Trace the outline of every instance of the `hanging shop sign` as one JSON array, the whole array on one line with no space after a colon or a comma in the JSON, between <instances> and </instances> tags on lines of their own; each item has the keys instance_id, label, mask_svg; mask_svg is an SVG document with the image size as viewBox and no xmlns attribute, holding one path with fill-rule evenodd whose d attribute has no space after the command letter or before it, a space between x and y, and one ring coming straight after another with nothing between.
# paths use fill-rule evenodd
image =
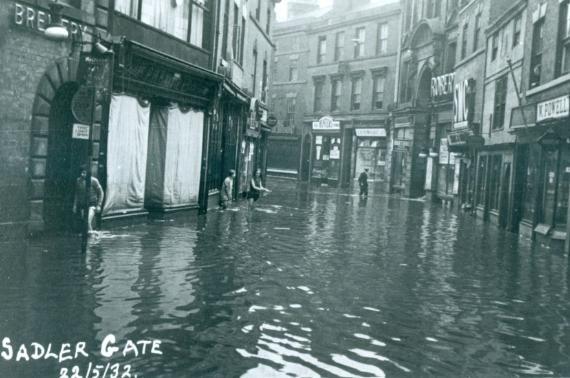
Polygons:
<instances>
[{"instance_id":1,"label":"hanging shop sign","mask_svg":"<svg viewBox=\"0 0 570 378\"><path fill-rule=\"evenodd\" d=\"M92 122L93 111L95 104L95 88L92 86L81 85L75 94L72 99L71 107L72 113L76 120L82 123L89 124Z\"/></svg>"},{"instance_id":2,"label":"hanging shop sign","mask_svg":"<svg viewBox=\"0 0 570 378\"><path fill-rule=\"evenodd\" d=\"M436 99L452 95L454 88L454 81L455 73L450 73L448 74L442 75L431 79L431 98Z\"/></svg>"},{"instance_id":3,"label":"hanging shop sign","mask_svg":"<svg viewBox=\"0 0 570 378\"><path fill-rule=\"evenodd\" d=\"M475 99L475 80L471 79L467 79L459 82L455 85L453 96L454 114L453 123L454 129L468 128L473 118L473 114Z\"/></svg>"},{"instance_id":4,"label":"hanging shop sign","mask_svg":"<svg viewBox=\"0 0 570 378\"><path fill-rule=\"evenodd\" d=\"M356 136L361 137L386 137L386 130L383 128L368 128L364 129L362 128L360 129L355 129Z\"/></svg>"},{"instance_id":5,"label":"hanging shop sign","mask_svg":"<svg viewBox=\"0 0 570 378\"><path fill-rule=\"evenodd\" d=\"M315 130L340 130L340 122L338 121L334 121L331 117L325 116L324 116L317 122L313 122L312 125L312 129Z\"/></svg>"},{"instance_id":6,"label":"hanging shop sign","mask_svg":"<svg viewBox=\"0 0 570 378\"><path fill-rule=\"evenodd\" d=\"M43 33L51 22L51 17L48 11L41 10L31 6L15 2L14 7L13 20L15 25ZM79 33L80 29L83 33L87 33L88 29L86 25L81 24L62 17L63 26L67 28L71 34Z\"/></svg>"},{"instance_id":7,"label":"hanging shop sign","mask_svg":"<svg viewBox=\"0 0 570 378\"><path fill-rule=\"evenodd\" d=\"M566 95L566 96L559 97L554 99L538 103L537 106L536 118L537 122L556 119L564 118L570 116L570 96Z\"/></svg>"}]
</instances>

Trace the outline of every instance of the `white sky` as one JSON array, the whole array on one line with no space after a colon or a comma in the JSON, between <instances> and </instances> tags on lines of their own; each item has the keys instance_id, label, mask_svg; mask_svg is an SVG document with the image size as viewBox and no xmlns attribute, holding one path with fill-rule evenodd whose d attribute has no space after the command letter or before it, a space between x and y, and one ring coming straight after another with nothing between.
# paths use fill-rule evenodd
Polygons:
<instances>
[{"instance_id":1,"label":"white sky","mask_svg":"<svg viewBox=\"0 0 570 378\"><path fill-rule=\"evenodd\" d=\"M284 0L280 2L282 3L277 4L276 6L276 10L277 22L286 20L287 14L287 1L289 0ZM332 0L320 0L320 7L324 7L332 5Z\"/></svg>"},{"instance_id":2,"label":"white sky","mask_svg":"<svg viewBox=\"0 0 570 378\"><path fill-rule=\"evenodd\" d=\"M276 5L276 13L277 21L285 21L287 17L287 1L289 0L282 0L281 2ZM331 6L333 0L319 0L321 8L329 6ZM390 3L398 1L396 0L372 0L372 3L376 3L380 4L385 3Z\"/></svg>"}]
</instances>

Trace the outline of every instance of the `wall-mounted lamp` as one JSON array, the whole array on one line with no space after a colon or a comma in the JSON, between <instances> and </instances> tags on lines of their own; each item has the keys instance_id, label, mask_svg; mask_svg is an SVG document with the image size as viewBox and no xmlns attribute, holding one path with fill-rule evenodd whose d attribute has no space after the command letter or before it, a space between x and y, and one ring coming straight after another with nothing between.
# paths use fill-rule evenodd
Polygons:
<instances>
[{"instance_id":1,"label":"wall-mounted lamp","mask_svg":"<svg viewBox=\"0 0 570 378\"><path fill-rule=\"evenodd\" d=\"M59 41L67 40L69 37L69 31L64 25L62 21L62 11L65 6L57 1L58 0L54 0L49 3L51 21L44 33L47 38L52 40Z\"/></svg>"}]
</instances>

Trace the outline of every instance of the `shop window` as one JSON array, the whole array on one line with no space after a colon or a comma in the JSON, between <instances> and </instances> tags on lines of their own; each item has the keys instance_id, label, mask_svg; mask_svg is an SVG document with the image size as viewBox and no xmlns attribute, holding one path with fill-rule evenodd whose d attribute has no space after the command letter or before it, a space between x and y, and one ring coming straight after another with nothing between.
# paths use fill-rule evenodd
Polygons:
<instances>
[{"instance_id":1,"label":"shop window","mask_svg":"<svg viewBox=\"0 0 570 378\"><path fill-rule=\"evenodd\" d=\"M342 32L337 32L335 36L335 47L334 60L337 61L342 60L344 56L344 49L345 33L341 31Z\"/></svg>"},{"instance_id":2,"label":"shop window","mask_svg":"<svg viewBox=\"0 0 570 378\"><path fill-rule=\"evenodd\" d=\"M535 203L538 193L539 172L540 162L540 146L536 144L528 145L528 159L525 182L523 201L522 218L533 224L535 217Z\"/></svg>"},{"instance_id":3,"label":"shop window","mask_svg":"<svg viewBox=\"0 0 570 378\"><path fill-rule=\"evenodd\" d=\"M320 36L318 40L317 62L317 64L323 63L325 59L326 55L326 36Z\"/></svg>"},{"instance_id":4,"label":"shop window","mask_svg":"<svg viewBox=\"0 0 570 378\"><path fill-rule=\"evenodd\" d=\"M485 198L487 182L487 160L488 156L480 156L479 159L478 169L477 176L477 191L476 204L479 206L485 206Z\"/></svg>"},{"instance_id":5,"label":"shop window","mask_svg":"<svg viewBox=\"0 0 570 378\"><path fill-rule=\"evenodd\" d=\"M384 75L374 75L373 90L373 109L382 109L384 104L385 79Z\"/></svg>"},{"instance_id":6,"label":"shop window","mask_svg":"<svg viewBox=\"0 0 570 378\"><path fill-rule=\"evenodd\" d=\"M555 216L555 226L560 227L567 224L568 201L570 186L570 172L568 171L570 168L570 149L568 146L564 146L561 151L561 154L559 168L559 177Z\"/></svg>"},{"instance_id":7,"label":"shop window","mask_svg":"<svg viewBox=\"0 0 570 378\"><path fill-rule=\"evenodd\" d=\"M489 158L489 168L490 172L489 177L489 208L492 210L497 210L498 212L500 199L501 169L502 158L501 155L494 155Z\"/></svg>"},{"instance_id":8,"label":"shop window","mask_svg":"<svg viewBox=\"0 0 570 378\"><path fill-rule=\"evenodd\" d=\"M492 126L493 130L501 129L503 126L505 118L506 105L507 87L507 75L505 75L496 80L495 85L494 113L493 118L493 122Z\"/></svg>"},{"instance_id":9,"label":"shop window","mask_svg":"<svg viewBox=\"0 0 570 378\"><path fill-rule=\"evenodd\" d=\"M532 46L531 50L530 67L530 72L529 85L531 89L541 84L541 80L542 62L543 44L544 46L543 40L544 18L542 18L535 22L533 27Z\"/></svg>"},{"instance_id":10,"label":"shop window","mask_svg":"<svg viewBox=\"0 0 570 378\"><path fill-rule=\"evenodd\" d=\"M515 19L514 21L513 28L513 47L517 47L520 43L521 37L522 15L520 13Z\"/></svg>"},{"instance_id":11,"label":"shop window","mask_svg":"<svg viewBox=\"0 0 570 378\"><path fill-rule=\"evenodd\" d=\"M351 110L360 110L361 106L362 84L362 77L357 77L352 79L351 94Z\"/></svg>"},{"instance_id":12,"label":"shop window","mask_svg":"<svg viewBox=\"0 0 570 378\"><path fill-rule=\"evenodd\" d=\"M336 111L340 110L341 105L342 89L342 79L335 79L332 81L331 100L331 111Z\"/></svg>"},{"instance_id":13,"label":"shop window","mask_svg":"<svg viewBox=\"0 0 570 378\"><path fill-rule=\"evenodd\" d=\"M497 31L491 38L491 61L493 61L497 58L498 54L498 46L499 36Z\"/></svg>"},{"instance_id":14,"label":"shop window","mask_svg":"<svg viewBox=\"0 0 570 378\"><path fill-rule=\"evenodd\" d=\"M314 82L314 112L319 112L323 110L322 104L323 102L323 94L324 82L323 80L319 80Z\"/></svg>"},{"instance_id":15,"label":"shop window","mask_svg":"<svg viewBox=\"0 0 570 378\"><path fill-rule=\"evenodd\" d=\"M360 27L355 30L354 48L354 58L359 58L364 56L365 34L365 28L364 27Z\"/></svg>"},{"instance_id":16,"label":"shop window","mask_svg":"<svg viewBox=\"0 0 570 378\"><path fill-rule=\"evenodd\" d=\"M479 43L481 31L481 13L476 14L475 23L474 35L473 44L473 50L475 53L479 47Z\"/></svg>"},{"instance_id":17,"label":"shop window","mask_svg":"<svg viewBox=\"0 0 570 378\"><path fill-rule=\"evenodd\" d=\"M558 36L558 45L557 47L559 58L557 61L558 65L557 70L557 74L560 75L565 74L570 72L570 13L569 9L570 5L570 0L565 0L560 6L560 10L559 14L560 20L560 24Z\"/></svg>"},{"instance_id":18,"label":"shop window","mask_svg":"<svg viewBox=\"0 0 570 378\"><path fill-rule=\"evenodd\" d=\"M465 23L463 26L462 36L461 55L461 59L463 59L466 57L467 53L467 49L468 27L468 23Z\"/></svg>"},{"instance_id":19,"label":"shop window","mask_svg":"<svg viewBox=\"0 0 570 378\"><path fill-rule=\"evenodd\" d=\"M388 51L388 25L387 23L383 23L378 25L378 31L377 46L376 51L377 55L386 54Z\"/></svg>"},{"instance_id":20,"label":"shop window","mask_svg":"<svg viewBox=\"0 0 570 378\"><path fill-rule=\"evenodd\" d=\"M298 79L298 60L296 59L292 59L290 60L289 71L289 81L297 81Z\"/></svg>"}]
</instances>

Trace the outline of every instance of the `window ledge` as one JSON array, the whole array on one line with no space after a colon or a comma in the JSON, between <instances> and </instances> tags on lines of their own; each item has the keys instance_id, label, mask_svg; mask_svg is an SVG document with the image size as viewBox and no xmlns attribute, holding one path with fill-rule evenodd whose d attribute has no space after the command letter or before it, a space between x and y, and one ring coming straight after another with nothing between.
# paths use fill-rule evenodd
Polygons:
<instances>
[{"instance_id":1,"label":"window ledge","mask_svg":"<svg viewBox=\"0 0 570 378\"><path fill-rule=\"evenodd\" d=\"M569 73L548 82L537 87L527 90L526 95L529 96L536 94L555 87L562 84L567 82L570 81L570 73Z\"/></svg>"}]
</instances>

